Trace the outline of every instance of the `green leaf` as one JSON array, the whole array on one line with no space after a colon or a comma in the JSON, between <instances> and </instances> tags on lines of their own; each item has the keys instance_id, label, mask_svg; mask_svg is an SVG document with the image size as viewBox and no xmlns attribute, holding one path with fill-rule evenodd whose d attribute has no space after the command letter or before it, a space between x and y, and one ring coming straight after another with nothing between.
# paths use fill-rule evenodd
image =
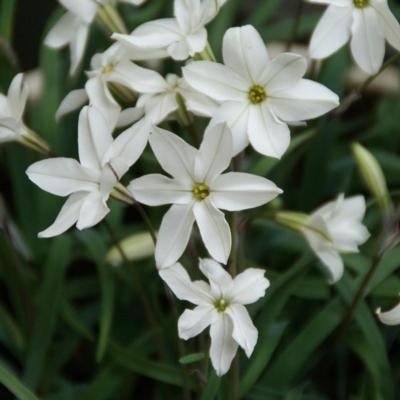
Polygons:
<instances>
[{"instance_id":1,"label":"green leaf","mask_svg":"<svg viewBox=\"0 0 400 400\"><path fill-rule=\"evenodd\" d=\"M216 398L221 382L221 378L216 375L214 370L212 370L209 375L207 382L207 384L202 394L201 395L200 400L212 400Z\"/></svg>"},{"instance_id":2,"label":"green leaf","mask_svg":"<svg viewBox=\"0 0 400 400\"><path fill-rule=\"evenodd\" d=\"M6 41L11 42L14 24L14 18L17 4L17 0L0 0L0 37L4 38Z\"/></svg>"},{"instance_id":3,"label":"green leaf","mask_svg":"<svg viewBox=\"0 0 400 400\"><path fill-rule=\"evenodd\" d=\"M189 364L196 363L204 359L205 357L205 353L203 352L197 352L199 353L194 353L184 356L179 359L179 363L184 365Z\"/></svg>"}]
</instances>

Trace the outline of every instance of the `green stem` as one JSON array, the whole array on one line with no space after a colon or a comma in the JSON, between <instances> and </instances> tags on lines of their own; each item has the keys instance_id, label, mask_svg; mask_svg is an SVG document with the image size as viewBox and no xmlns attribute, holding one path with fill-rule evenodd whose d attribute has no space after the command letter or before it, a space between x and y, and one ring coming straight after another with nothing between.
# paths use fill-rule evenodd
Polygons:
<instances>
[{"instance_id":1,"label":"green stem","mask_svg":"<svg viewBox=\"0 0 400 400\"><path fill-rule=\"evenodd\" d=\"M206 61L216 62L217 61L214 53L208 41L206 45L206 46L203 51L202 51L194 56L193 59L199 61L199 60Z\"/></svg>"}]
</instances>

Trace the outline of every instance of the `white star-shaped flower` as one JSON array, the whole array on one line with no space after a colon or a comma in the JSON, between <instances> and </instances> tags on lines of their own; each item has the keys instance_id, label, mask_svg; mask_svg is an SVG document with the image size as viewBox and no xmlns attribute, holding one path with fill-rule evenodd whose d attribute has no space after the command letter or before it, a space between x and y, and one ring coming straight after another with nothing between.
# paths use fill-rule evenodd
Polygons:
<instances>
[{"instance_id":1,"label":"white star-shaped flower","mask_svg":"<svg viewBox=\"0 0 400 400\"><path fill-rule=\"evenodd\" d=\"M138 27L129 35L114 34L112 37L134 47L136 47L154 50L154 58L160 58L169 56L176 60L185 60L204 50L207 43L207 32L204 26L208 23L215 17L226 0L174 0L174 10L175 18L168 18L160 19L144 23Z\"/></svg>"},{"instance_id":2,"label":"white star-shaped flower","mask_svg":"<svg viewBox=\"0 0 400 400\"><path fill-rule=\"evenodd\" d=\"M185 340L197 336L209 326L211 339L210 354L211 362L218 376L222 376L228 371L239 346L245 351L247 358L251 356L258 339L258 332L251 319L245 305L253 303L264 296L270 282L264 276L265 270L250 268L239 274L233 279L216 261L209 259L202 259L199 265L200 269L209 281L209 284L203 281L191 281L188 274L181 264L177 264L159 271L160 276L179 299L188 301L197 306L191 310L187 309L180 317L178 323L179 337Z\"/></svg>"},{"instance_id":3,"label":"white star-shaped flower","mask_svg":"<svg viewBox=\"0 0 400 400\"><path fill-rule=\"evenodd\" d=\"M400 304L396 305L396 306L389 310L384 312L379 307L376 311L377 315L379 319L383 324L392 326L399 325L400 325Z\"/></svg>"},{"instance_id":4,"label":"white star-shaped flower","mask_svg":"<svg viewBox=\"0 0 400 400\"><path fill-rule=\"evenodd\" d=\"M334 53L349 41L354 60L365 73L372 74L377 73L382 65L385 53L385 40L400 52L400 25L390 10L386 0L307 0L313 3L321 3L329 6L317 26L312 36L310 46L310 56L315 59L323 59Z\"/></svg>"},{"instance_id":5,"label":"white star-shaped flower","mask_svg":"<svg viewBox=\"0 0 400 400\"><path fill-rule=\"evenodd\" d=\"M270 201L282 192L274 183L264 178L246 173L234 172L222 174L229 166L232 156L231 132L225 124L218 124L206 130L200 149L196 149L171 132L154 127L150 138L150 144L157 159L162 167L172 178L157 174L152 174L133 180L128 188L133 194L136 200L146 205L155 206L166 204L173 204L162 220L155 252L156 263L159 268L168 267L178 260L186 248L195 220L199 228L202 239L210 255L219 262L226 263L231 252L231 232L224 215L220 210L237 211L257 207Z\"/></svg>"},{"instance_id":6,"label":"white star-shaped flower","mask_svg":"<svg viewBox=\"0 0 400 400\"><path fill-rule=\"evenodd\" d=\"M39 237L51 237L63 233L76 223L78 229L90 228L100 222L110 211L107 205L107 201L113 189L124 174L136 161L142 153L147 143L149 130L140 122L121 134L114 142L112 132L100 112L96 108L86 107L80 112L78 131L79 161L69 158L56 158L40 161L33 164L27 170L27 177L42 189L55 195L68 198L55 221L49 228L39 234Z\"/></svg>"},{"instance_id":7,"label":"white star-shaped flower","mask_svg":"<svg viewBox=\"0 0 400 400\"><path fill-rule=\"evenodd\" d=\"M342 194L335 200L330 202L313 212L305 222L305 228L301 230L308 241L310 246L321 261L328 269L330 273L332 283L336 282L343 276L343 261L339 253L357 253L360 245L367 241L370 235L367 229L362 223L365 214L366 208L365 200L363 196L356 196L345 199Z\"/></svg>"},{"instance_id":8,"label":"white star-shaped flower","mask_svg":"<svg viewBox=\"0 0 400 400\"><path fill-rule=\"evenodd\" d=\"M224 36L223 47L224 65L206 61L194 62L183 68L183 74L188 84L221 104L214 116L214 123L226 121L232 130L234 155L243 150L250 142L256 151L268 156L280 158L289 146L290 134L288 123L296 123L323 115L339 105L338 96L321 84L302 78L306 71L306 60L300 55L289 53L283 53L271 60L261 37L253 27L249 25L242 27L229 29Z\"/></svg>"}]
</instances>

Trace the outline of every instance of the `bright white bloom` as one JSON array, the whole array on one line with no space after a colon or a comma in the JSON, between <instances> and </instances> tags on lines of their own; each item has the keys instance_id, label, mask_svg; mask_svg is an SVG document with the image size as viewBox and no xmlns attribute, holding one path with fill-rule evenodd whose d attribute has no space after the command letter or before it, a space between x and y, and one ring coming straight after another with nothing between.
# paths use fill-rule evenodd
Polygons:
<instances>
[{"instance_id":1,"label":"bright white bloom","mask_svg":"<svg viewBox=\"0 0 400 400\"><path fill-rule=\"evenodd\" d=\"M114 187L129 168L139 157L143 151L148 139L148 132L142 124L137 124L124 132L113 142L112 132L99 111L94 108L86 107L80 113L78 130L79 162L74 159L66 158L55 158L36 162L28 168L27 175L34 183L44 190L58 196L68 197L58 216L53 224L43 232L39 233L39 237L51 237L63 233L76 223L78 229L90 228L100 222L110 211L107 205L107 201Z\"/></svg>"},{"instance_id":2,"label":"bright white bloom","mask_svg":"<svg viewBox=\"0 0 400 400\"><path fill-rule=\"evenodd\" d=\"M245 173L233 172L222 174L229 166L232 156L231 132L225 124L218 124L206 130L200 149L196 149L174 134L155 127L150 137L150 144L162 168L172 176L172 178L157 174L152 174L133 180L128 187L137 201L152 206L167 204L173 204L162 220L155 252L156 263L159 268L167 267L175 263L183 253L188 243L194 222L196 221L203 241L210 255L219 262L226 263L231 252L231 232L224 215L220 210L237 211L257 207L270 201L282 192L273 182L261 177Z\"/></svg>"},{"instance_id":3,"label":"bright white bloom","mask_svg":"<svg viewBox=\"0 0 400 400\"><path fill-rule=\"evenodd\" d=\"M114 34L113 38L117 39L127 44L136 47L154 50L154 58L166 57L169 56L176 60L185 60L203 51L207 43L207 32L204 26L216 17L221 7L227 0L174 0L174 10L175 18L166 18L147 22L139 26L129 35Z\"/></svg>"},{"instance_id":4,"label":"bright white bloom","mask_svg":"<svg viewBox=\"0 0 400 400\"><path fill-rule=\"evenodd\" d=\"M242 27L229 29L224 36L223 53L224 65L206 61L193 62L183 69L183 74L188 84L221 104L214 117L214 123L226 121L232 130L234 143L234 155L243 150L250 142L255 150L265 155L280 158L289 146L290 134L288 124L315 118L330 111L338 105L338 96L321 84L302 78L306 71L306 61L302 56L291 53L283 53L271 60L261 37L253 27L249 25Z\"/></svg>"},{"instance_id":5,"label":"bright white bloom","mask_svg":"<svg viewBox=\"0 0 400 400\"><path fill-rule=\"evenodd\" d=\"M317 256L328 269L332 278L333 283L339 280L343 274L343 262L339 253L358 253L358 246L366 242L370 235L367 229L362 223L366 210L365 200L363 196L356 196L345 199L343 195L339 195L336 200L328 203L315 211L305 222L306 227L302 230L311 247Z\"/></svg>"},{"instance_id":6,"label":"bright white bloom","mask_svg":"<svg viewBox=\"0 0 400 400\"><path fill-rule=\"evenodd\" d=\"M264 296L270 282L264 276L265 270L250 268L239 274L233 279L216 261L209 259L200 260L200 269L209 281L209 284L203 281L191 281L188 274L181 264L176 264L171 267L160 270L160 276L179 299L188 301L197 306L191 310L187 309L180 317L178 323L178 329L179 337L185 340L196 336L209 326L211 339L210 354L211 362L218 376L222 376L228 371L239 346L245 351L247 358L251 356L258 339L258 332L251 319L245 305L253 303Z\"/></svg>"},{"instance_id":7,"label":"bright white bloom","mask_svg":"<svg viewBox=\"0 0 400 400\"><path fill-rule=\"evenodd\" d=\"M378 317L383 324L394 326L395 325L400 325L400 303L393 308L392 309L382 313L381 308L378 308L376 312L378 316Z\"/></svg>"},{"instance_id":8,"label":"bright white bloom","mask_svg":"<svg viewBox=\"0 0 400 400\"><path fill-rule=\"evenodd\" d=\"M313 3L321 3L329 6L318 24L312 36L309 50L311 58L323 59L334 53L349 41L354 60L365 73L372 74L378 72L383 62L385 51L385 39L400 52L400 25L388 7L387 0L307 0Z\"/></svg>"}]
</instances>

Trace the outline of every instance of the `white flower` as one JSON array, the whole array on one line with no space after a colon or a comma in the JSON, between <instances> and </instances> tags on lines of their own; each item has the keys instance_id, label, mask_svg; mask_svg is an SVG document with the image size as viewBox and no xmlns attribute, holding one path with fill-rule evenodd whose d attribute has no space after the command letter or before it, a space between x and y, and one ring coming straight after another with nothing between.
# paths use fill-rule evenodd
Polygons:
<instances>
[{"instance_id":1,"label":"white flower","mask_svg":"<svg viewBox=\"0 0 400 400\"><path fill-rule=\"evenodd\" d=\"M133 194L136 200L144 204L154 206L166 204L173 204L162 220L155 252L156 263L159 268L167 267L175 263L183 253L188 243L194 222L196 220L203 241L210 255L219 262L226 263L231 251L231 232L224 215L220 210L236 211L257 207L270 201L282 192L274 183L264 178L245 173L233 172L222 174L229 166L232 156L231 133L226 124L218 124L206 130L199 151L185 142L175 134L155 127L150 137L150 144L162 168L172 176L172 178L157 174L152 174L133 180L128 188Z\"/></svg>"},{"instance_id":2,"label":"white flower","mask_svg":"<svg viewBox=\"0 0 400 400\"><path fill-rule=\"evenodd\" d=\"M309 50L312 58L319 59L324 59L335 52L349 41L354 60L362 70L369 74L373 74L379 71L383 61L385 52L385 39L400 52L400 25L388 7L387 0L309 0L309 2L327 4L329 6L318 24L312 36Z\"/></svg>"},{"instance_id":3,"label":"white flower","mask_svg":"<svg viewBox=\"0 0 400 400\"><path fill-rule=\"evenodd\" d=\"M148 130L143 124L139 123L124 132L113 142L112 133L100 112L96 108L86 107L80 113L78 130L79 162L74 159L66 158L55 158L36 162L28 168L27 175L34 183L44 190L58 196L68 197L58 216L53 224L39 235L39 237L49 237L59 235L67 230L76 223L78 229L84 229L95 225L103 219L110 210L106 204L111 192L121 178L129 168L139 157L143 151L148 139Z\"/></svg>"},{"instance_id":4,"label":"white flower","mask_svg":"<svg viewBox=\"0 0 400 400\"><path fill-rule=\"evenodd\" d=\"M233 278L216 262L210 259L200 260L200 269L210 282L209 284L203 281L191 281L189 276L180 263L160 271L160 276L179 299L189 301L197 306L192 310L187 309L180 317L178 323L178 329L179 337L185 340L196 336L209 326L211 339L210 354L211 362L218 376L222 376L228 371L237 351L238 345L245 351L247 358L251 356L258 339L258 332L252 321L248 312L244 306L255 302L264 296L270 282L264 276L265 270L250 268Z\"/></svg>"},{"instance_id":5,"label":"white flower","mask_svg":"<svg viewBox=\"0 0 400 400\"><path fill-rule=\"evenodd\" d=\"M129 35L114 34L113 38L117 39L129 45L140 48L151 49L154 51L154 58L160 58L169 56L176 60L184 60L204 50L207 43L207 32L204 26L213 19L217 14L219 10L226 0L174 0L174 10L175 18L166 18L147 22L139 26Z\"/></svg>"},{"instance_id":6,"label":"white flower","mask_svg":"<svg viewBox=\"0 0 400 400\"><path fill-rule=\"evenodd\" d=\"M330 273L332 283L337 281L343 276L343 262L339 253L357 253L359 245L363 244L369 237L369 233L366 227L362 223L365 214L366 208L365 200L363 196L356 196L345 199L343 195L339 195L336 200L328 203L315 211L309 217L305 222L306 227L302 230L311 247L317 256L328 269Z\"/></svg>"},{"instance_id":7,"label":"white flower","mask_svg":"<svg viewBox=\"0 0 400 400\"><path fill-rule=\"evenodd\" d=\"M290 143L290 131L287 124L315 118L330 111L339 104L337 95L322 85L302 78L306 71L306 60L300 55L289 53L283 53L271 60L261 37L253 27L249 26L229 29L224 36L223 47L224 65L206 61L193 62L183 69L183 74L189 85L220 103L220 107L215 114L213 123L226 121L232 130L234 154L240 153L250 142L255 150L265 155L280 158Z\"/></svg>"},{"instance_id":8,"label":"white flower","mask_svg":"<svg viewBox=\"0 0 400 400\"><path fill-rule=\"evenodd\" d=\"M381 311L381 308L378 308L376 312L378 316L378 317L383 324L394 326L395 325L399 325L400 323L400 304L399 304L395 306L395 307L388 311L384 312Z\"/></svg>"}]
</instances>

